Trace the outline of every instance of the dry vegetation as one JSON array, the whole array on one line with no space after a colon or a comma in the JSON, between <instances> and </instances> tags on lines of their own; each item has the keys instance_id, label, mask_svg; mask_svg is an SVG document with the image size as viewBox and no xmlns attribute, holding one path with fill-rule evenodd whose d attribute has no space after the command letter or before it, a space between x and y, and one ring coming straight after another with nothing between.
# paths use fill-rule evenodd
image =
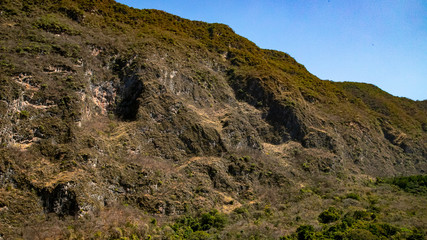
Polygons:
<instances>
[{"instance_id":1,"label":"dry vegetation","mask_svg":"<svg viewBox=\"0 0 427 240\"><path fill-rule=\"evenodd\" d=\"M110 0L12 1L0 1L0 238L7 239L425 239L427 226L426 176L427 166L427 108L425 103L394 97L371 85L359 83L335 83L318 79L286 53L261 49L225 25L190 21L161 11L133 9Z\"/></svg>"}]
</instances>

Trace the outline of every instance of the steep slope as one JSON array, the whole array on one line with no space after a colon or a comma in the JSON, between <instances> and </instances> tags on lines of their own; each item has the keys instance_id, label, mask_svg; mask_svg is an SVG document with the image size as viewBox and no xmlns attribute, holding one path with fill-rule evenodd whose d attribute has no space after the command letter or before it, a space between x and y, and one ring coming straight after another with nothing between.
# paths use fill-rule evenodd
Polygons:
<instances>
[{"instance_id":1,"label":"steep slope","mask_svg":"<svg viewBox=\"0 0 427 240\"><path fill-rule=\"evenodd\" d=\"M0 143L0 210L2 222L0 233L7 237L40 238L82 238L102 232L99 238L137 236L180 234L178 226L164 227L180 215L193 216L215 208L230 215L231 226L222 232L223 226L209 232L225 238L232 238L241 215L264 222L255 226L248 223L242 227L249 235L265 231L264 236L278 237L293 231L300 224L320 225L313 217L332 204L345 210L352 204L359 210L374 206L372 195L389 196L397 189L372 185L375 178L426 173L427 167L427 104L392 96L371 85L359 83L337 83L318 79L286 53L261 49L246 39L237 35L226 25L190 21L161 11L133 9L110 0L14 1L5 0L1 4ZM413 203L401 221L382 213L377 213L382 221L409 227L426 227L425 198L399 192L402 199L384 200L383 204L392 210L399 201ZM362 198L350 204L345 194L356 191ZM159 228L148 224L153 216L160 221ZM47 222L55 222L59 217L62 221L39 230Z\"/></svg>"}]
</instances>

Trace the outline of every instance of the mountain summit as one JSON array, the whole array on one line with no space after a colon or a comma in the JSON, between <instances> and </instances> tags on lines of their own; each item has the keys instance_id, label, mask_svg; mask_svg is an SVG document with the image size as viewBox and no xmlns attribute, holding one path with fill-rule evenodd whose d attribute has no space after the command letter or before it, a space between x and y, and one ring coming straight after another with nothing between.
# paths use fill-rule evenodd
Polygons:
<instances>
[{"instance_id":1,"label":"mountain summit","mask_svg":"<svg viewBox=\"0 0 427 240\"><path fill-rule=\"evenodd\" d=\"M0 4L1 49L0 62L0 239L184 239L313 239L318 238L329 239L423 239L427 226L426 172L427 168L427 102L395 97L370 84L346 82L342 83L320 80L289 55L278 51L261 49L223 24L190 21L158 10L137 10L109 0L3 0Z\"/></svg>"}]
</instances>

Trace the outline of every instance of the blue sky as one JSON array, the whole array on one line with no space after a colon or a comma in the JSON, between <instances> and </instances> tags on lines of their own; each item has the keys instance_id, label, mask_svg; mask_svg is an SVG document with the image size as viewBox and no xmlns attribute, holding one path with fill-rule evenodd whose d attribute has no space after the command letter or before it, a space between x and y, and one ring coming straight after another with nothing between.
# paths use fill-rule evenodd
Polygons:
<instances>
[{"instance_id":1,"label":"blue sky","mask_svg":"<svg viewBox=\"0 0 427 240\"><path fill-rule=\"evenodd\" d=\"M392 94L416 100L427 100L427 0L421 0L262 0L219 0L215 1L199 0L144 0L140 1L130 0L118 0L118 2L137 8L160 9L187 19L228 24L236 33L249 39L262 48L279 50L288 53L315 75L322 79L337 81L351 81L371 83Z\"/></svg>"}]
</instances>

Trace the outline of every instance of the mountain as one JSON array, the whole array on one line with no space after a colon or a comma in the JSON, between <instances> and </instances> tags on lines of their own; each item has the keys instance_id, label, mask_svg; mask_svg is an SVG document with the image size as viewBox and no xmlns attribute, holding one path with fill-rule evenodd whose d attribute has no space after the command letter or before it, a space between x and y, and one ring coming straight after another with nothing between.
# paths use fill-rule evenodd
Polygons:
<instances>
[{"instance_id":1,"label":"mountain","mask_svg":"<svg viewBox=\"0 0 427 240\"><path fill-rule=\"evenodd\" d=\"M424 239L427 226L427 102L395 97L370 84L320 80L289 55L278 51L261 49L225 25L192 21L157 10L137 10L109 0L3 0L0 4L1 49L0 62L0 239L158 239L385 239Z\"/></svg>"}]
</instances>

